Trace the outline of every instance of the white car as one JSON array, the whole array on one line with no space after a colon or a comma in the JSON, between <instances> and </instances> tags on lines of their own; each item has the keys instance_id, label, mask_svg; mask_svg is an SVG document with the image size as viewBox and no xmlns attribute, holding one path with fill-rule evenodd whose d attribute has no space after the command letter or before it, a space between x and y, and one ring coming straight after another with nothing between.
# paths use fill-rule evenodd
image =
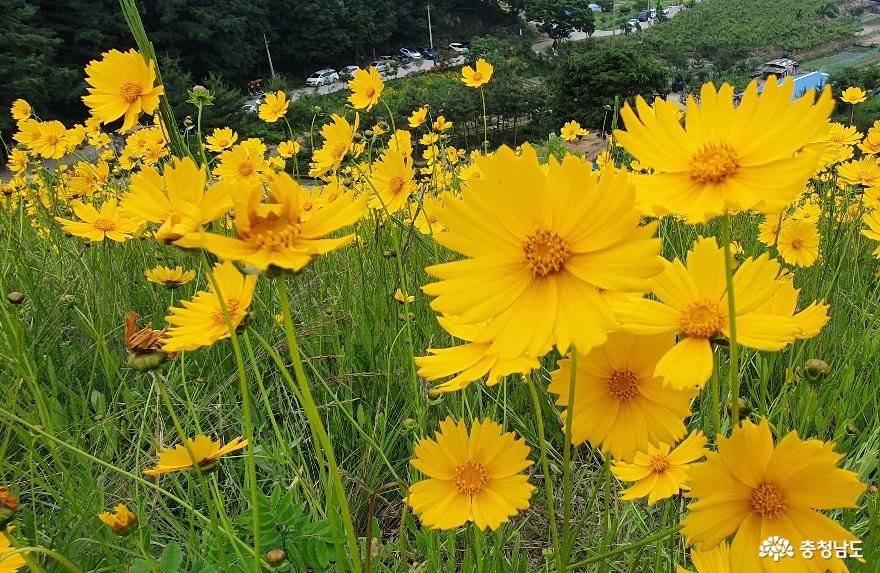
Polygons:
<instances>
[{"instance_id":1,"label":"white car","mask_svg":"<svg viewBox=\"0 0 880 573\"><path fill-rule=\"evenodd\" d=\"M458 53L468 53L469 50L464 44L455 42L456 43L450 43L449 46L450 49Z\"/></svg>"},{"instance_id":2,"label":"white car","mask_svg":"<svg viewBox=\"0 0 880 573\"><path fill-rule=\"evenodd\" d=\"M325 69L314 72L306 81L306 85L312 87L317 87L339 81L339 75L334 69Z\"/></svg>"},{"instance_id":3,"label":"white car","mask_svg":"<svg viewBox=\"0 0 880 573\"><path fill-rule=\"evenodd\" d=\"M380 74L385 74L389 73L393 70L393 66L391 62L387 60L376 60L370 64L371 67L375 67Z\"/></svg>"},{"instance_id":4,"label":"white car","mask_svg":"<svg viewBox=\"0 0 880 573\"><path fill-rule=\"evenodd\" d=\"M423 59L422 54L415 50L403 47L399 51L400 55L410 58L412 60L419 60Z\"/></svg>"},{"instance_id":5,"label":"white car","mask_svg":"<svg viewBox=\"0 0 880 573\"><path fill-rule=\"evenodd\" d=\"M630 27L634 28L639 27L641 23L639 19L638 18L634 18L627 21L627 25Z\"/></svg>"},{"instance_id":6,"label":"white car","mask_svg":"<svg viewBox=\"0 0 880 573\"><path fill-rule=\"evenodd\" d=\"M361 69L359 66L353 65L341 69L338 74L341 79L353 79L355 72Z\"/></svg>"}]
</instances>

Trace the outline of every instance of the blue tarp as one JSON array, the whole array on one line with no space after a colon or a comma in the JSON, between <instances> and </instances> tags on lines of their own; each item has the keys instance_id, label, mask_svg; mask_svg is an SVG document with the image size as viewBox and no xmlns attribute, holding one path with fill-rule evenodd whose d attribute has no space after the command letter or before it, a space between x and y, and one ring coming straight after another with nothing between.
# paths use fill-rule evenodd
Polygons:
<instances>
[{"instance_id":1,"label":"blue tarp","mask_svg":"<svg viewBox=\"0 0 880 573\"><path fill-rule=\"evenodd\" d=\"M828 74L817 72L806 73L794 77L794 81L793 100L802 96L810 90L814 90L821 91L828 82ZM763 84L758 87L759 94L763 91ZM785 80L779 80L779 85Z\"/></svg>"}]
</instances>

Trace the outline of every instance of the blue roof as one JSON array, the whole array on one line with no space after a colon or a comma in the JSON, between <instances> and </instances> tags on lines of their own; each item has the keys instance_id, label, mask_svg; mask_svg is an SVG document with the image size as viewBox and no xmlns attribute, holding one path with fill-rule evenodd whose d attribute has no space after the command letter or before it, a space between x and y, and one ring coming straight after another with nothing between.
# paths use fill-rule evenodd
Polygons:
<instances>
[{"instance_id":1,"label":"blue roof","mask_svg":"<svg viewBox=\"0 0 880 573\"><path fill-rule=\"evenodd\" d=\"M818 91L822 90L827 83L829 78L828 74L817 72L802 74L794 77L794 81L793 100L799 98L809 91L814 90ZM763 85L758 85L758 91L760 94L763 90ZM784 78L777 83L781 84L786 79Z\"/></svg>"},{"instance_id":2,"label":"blue roof","mask_svg":"<svg viewBox=\"0 0 880 573\"><path fill-rule=\"evenodd\" d=\"M589 4L588 7L591 11L602 11L602 7L596 4Z\"/></svg>"}]
</instances>

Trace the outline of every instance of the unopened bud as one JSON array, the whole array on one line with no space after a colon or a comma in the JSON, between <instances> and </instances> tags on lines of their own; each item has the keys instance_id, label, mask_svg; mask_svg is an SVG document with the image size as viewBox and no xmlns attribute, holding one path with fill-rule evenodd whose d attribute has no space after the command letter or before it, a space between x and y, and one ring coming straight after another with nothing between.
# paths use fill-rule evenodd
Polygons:
<instances>
[{"instance_id":1,"label":"unopened bud","mask_svg":"<svg viewBox=\"0 0 880 573\"><path fill-rule=\"evenodd\" d=\"M851 423L846 425L846 432L850 435L857 435L859 432L858 427Z\"/></svg>"},{"instance_id":2,"label":"unopened bud","mask_svg":"<svg viewBox=\"0 0 880 573\"><path fill-rule=\"evenodd\" d=\"M411 429L415 427L417 422L413 419L411 418L407 418L402 421L403 428L407 429Z\"/></svg>"},{"instance_id":3,"label":"unopened bud","mask_svg":"<svg viewBox=\"0 0 880 573\"><path fill-rule=\"evenodd\" d=\"M159 367L167 361L168 356L163 350L151 350L153 351L132 353L129 354L127 363L130 368L139 372L145 372L153 370Z\"/></svg>"},{"instance_id":4,"label":"unopened bud","mask_svg":"<svg viewBox=\"0 0 880 573\"><path fill-rule=\"evenodd\" d=\"M820 359L813 358L806 361L804 365L805 371L811 378L823 378L830 374L831 370L830 366L824 361Z\"/></svg>"},{"instance_id":5,"label":"unopened bud","mask_svg":"<svg viewBox=\"0 0 880 573\"><path fill-rule=\"evenodd\" d=\"M390 250L387 250L383 251L383 257L386 258L392 258L396 256L395 252Z\"/></svg>"},{"instance_id":6,"label":"unopened bud","mask_svg":"<svg viewBox=\"0 0 880 573\"><path fill-rule=\"evenodd\" d=\"M313 106L311 109L312 113L315 115L320 115L322 112L323 111L321 107L319 106Z\"/></svg>"},{"instance_id":7,"label":"unopened bud","mask_svg":"<svg viewBox=\"0 0 880 573\"><path fill-rule=\"evenodd\" d=\"M271 567L276 567L282 564L285 560L287 556L286 552L282 549L274 549L267 552L266 557L266 561Z\"/></svg>"},{"instance_id":8,"label":"unopened bud","mask_svg":"<svg viewBox=\"0 0 880 573\"><path fill-rule=\"evenodd\" d=\"M25 295L20 292L14 291L7 294L7 299L11 304L18 305L22 303L25 299Z\"/></svg>"},{"instance_id":9,"label":"unopened bud","mask_svg":"<svg viewBox=\"0 0 880 573\"><path fill-rule=\"evenodd\" d=\"M745 400L741 396L738 400L738 412L737 421L747 418L751 413L752 411ZM731 414L730 407L728 404L727 411L729 415Z\"/></svg>"},{"instance_id":10,"label":"unopened bud","mask_svg":"<svg viewBox=\"0 0 880 573\"><path fill-rule=\"evenodd\" d=\"M59 304L71 304L76 302L76 300L75 296L69 294L65 294L60 296L58 300Z\"/></svg>"}]
</instances>

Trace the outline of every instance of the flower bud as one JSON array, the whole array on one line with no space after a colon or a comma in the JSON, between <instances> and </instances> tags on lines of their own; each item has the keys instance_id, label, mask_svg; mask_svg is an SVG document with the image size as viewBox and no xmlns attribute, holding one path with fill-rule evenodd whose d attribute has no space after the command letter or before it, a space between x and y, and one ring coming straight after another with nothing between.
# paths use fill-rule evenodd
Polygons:
<instances>
[{"instance_id":1,"label":"flower bud","mask_svg":"<svg viewBox=\"0 0 880 573\"><path fill-rule=\"evenodd\" d=\"M14 305L18 305L22 303L25 299L25 295L20 292L14 291L7 294L7 299L10 303Z\"/></svg>"},{"instance_id":2,"label":"flower bud","mask_svg":"<svg viewBox=\"0 0 880 573\"><path fill-rule=\"evenodd\" d=\"M320 115L322 112L323 111L321 107L319 106L314 106L311 108L311 112L315 115Z\"/></svg>"},{"instance_id":3,"label":"flower bud","mask_svg":"<svg viewBox=\"0 0 880 573\"><path fill-rule=\"evenodd\" d=\"M816 379L826 377L831 371L830 367L824 360L814 358L806 361L804 365L805 371L809 377Z\"/></svg>"},{"instance_id":4,"label":"flower bud","mask_svg":"<svg viewBox=\"0 0 880 573\"><path fill-rule=\"evenodd\" d=\"M277 567L282 564L285 560L287 556L286 552L282 549L272 549L266 553L265 557L268 564L273 567Z\"/></svg>"},{"instance_id":5,"label":"flower bud","mask_svg":"<svg viewBox=\"0 0 880 573\"><path fill-rule=\"evenodd\" d=\"M738 403L737 422L746 418L752 413L752 410L747 403L743 397L738 398ZM731 414L729 403L726 409L729 415Z\"/></svg>"},{"instance_id":6,"label":"flower bud","mask_svg":"<svg viewBox=\"0 0 880 573\"><path fill-rule=\"evenodd\" d=\"M139 372L145 372L153 370L159 367L167 361L168 356L163 350L152 350L147 352L129 353L127 364L131 368Z\"/></svg>"},{"instance_id":7,"label":"flower bud","mask_svg":"<svg viewBox=\"0 0 880 573\"><path fill-rule=\"evenodd\" d=\"M859 433L858 427L854 424L850 423L846 425L845 429L847 433L847 434L855 436Z\"/></svg>"},{"instance_id":8,"label":"flower bud","mask_svg":"<svg viewBox=\"0 0 880 573\"><path fill-rule=\"evenodd\" d=\"M0 486L0 530L5 530L7 524L12 520L16 513L19 503L19 499L11 493L11 492L6 486Z\"/></svg>"},{"instance_id":9,"label":"flower bud","mask_svg":"<svg viewBox=\"0 0 880 573\"><path fill-rule=\"evenodd\" d=\"M118 504L112 512L104 512L98 515L99 519L104 523L115 533L119 535L127 535L137 528L138 522L137 515L132 512L123 504Z\"/></svg>"}]
</instances>

